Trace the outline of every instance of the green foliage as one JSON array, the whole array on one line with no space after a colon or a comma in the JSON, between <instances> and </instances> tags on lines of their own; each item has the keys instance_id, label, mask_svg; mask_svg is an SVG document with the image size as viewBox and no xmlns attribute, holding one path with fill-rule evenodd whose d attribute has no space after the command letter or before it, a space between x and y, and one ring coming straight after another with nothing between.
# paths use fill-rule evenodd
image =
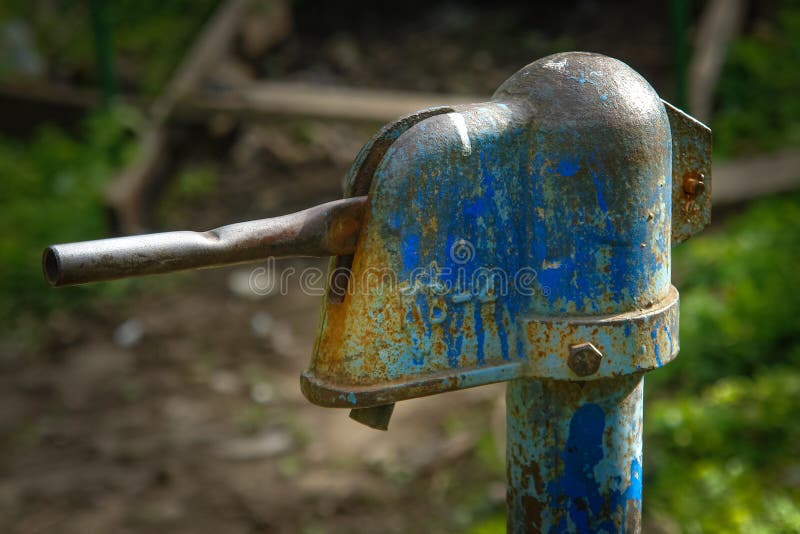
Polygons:
<instances>
[{"instance_id":1,"label":"green foliage","mask_svg":"<svg viewBox=\"0 0 800 534\"><path fill-rule=\"evenodd\" d=\"M148 95L154 95L158 93L219 0L172 0L168 2L152 0L115 0L108 3L109 21L118 75L131 83L135 83L138 90ZM71 78L97 84L93 36L88 5L85 0L37 1L7 0L0 5L0 20L16 17L25 20L33 29L38 47L50 66L50 71L66 74Z\"/></svg>"},{"instance_id":2,"label":"green foliage","mask_svg":"<svg viewBox=\"0 0 800 534\"><path fill-rule=\"evenodd\" d=\"M737 40L731 48L717 91L717 108L712 126L714 132L715 154L722 157L734 156L738 153L771 150L784 146L800 144L800 78L797 67L800 62L800 0L783 1L774 20L761 20L756 25L754 32Z\"/></svg>"},{"instance_id":3,"label":"green foliage","mask_svg":"<svg viewBox=\"0 0 800 534\"><path fill-rule=\"evenodd\" d=\"M467 530L468 534L501 534L507 532L507 519L505 514L497 514L471 527Z\"/></svg>"},{"instance_id":4,"label":"green foliage","mask_svg":"<svg viewBox=\"0 0 800 534\"><path fill-rule=\"evenodd\" d=\"M43 128L28 144L0 137L0 225L4 230L4 237L0 242L0 319L0 324L8 327L23 309L28 313L41 313L50 308L98 292L97 288L77 288L55 291L48 287L42 277L40 266L41 250L48 244L93 238L106 234L106 224L101 199L103 185L111 173L127 159L132 148L129 133L137 121L137 115L125 108L115 108L109 112L92 116L85 122L83 134L77 140L54 128Z\"/></svg>"},{"instance_id":5,"label":"green foliage","mask_svg":"<svg viewBox=\"0 0 800 534\"><path fill-rule=\"evenodd\" d=\"M713 233L701 234L674 250L673 265L676 282L681 291L681 355L674 363L648 376L648 405L646 409L645 513L652 517L672 517L683 532L800 532L800 421L797 417L800 393L800 278L795 270L800 262L800 193L760 201ZM715 155L724 157L800 144L800 81L796 64L800 63L800 1L785 0L773 20L761 20L751 34L738 39L731 49L718 90L714 123Z\"/></svg>"},{"instance_id":6,"label":"green foliage","mask_svg":"<svg viewBox=\"0 0 800 534\"><path fill-rule=\"evenodd\" d=\"M685 391L696 391L720 376L750 375L778 364L800 365L800 352L793 348L800 346L800 279L796 268L800 263L800 194L791 195L759 201L743 214L727 224L722 234L702 234L674 249L673 266L676 282L681 291L681 353L689 356L679 358L663 370L653 374L653 381L670 384Z\"/></svg>"},{"instance_id":7,"label":"green foliage","mask_svg":"<svg viewBox=\"0 0 800 534\"><path fill-rule=\"evenodd\" d=\"M673 516L686 532L800 532L800 424L797 420L797 408L800 404L800 372L791 367L765 372L754 379L739 377L723 379L706 389L699 397L689 395L679 399L663 399L648 408L648 475L645 480L647 505Z\"/></svg>"},{"instance_id":8,"label":"green foliage","mask_svg":"<svg viewBox=\"0 0 800 534\"><path fill-rule=\"evenodd\" d=\"M6 236L0 243L0 327L4 330L18 328L21 314L40 316L47 311L98 293L124 292L129 283L49 290L42 278L39 266L41 248L49 243L88 239L104 235L106 227L101 198L103 182L123 163L133 146L129 134L138 119L132 111L123 107L89 117L78 140L54 128L43 128L29 143L0 137L0 221ZM149 96L158 93L219 0L179 0L168 2L148 0L117 0L107 3L118 74L123 81ZM36 47L46 61L49 73L72 82L96 84L95 52L88 3L82 0L10 0L0 3L0 22L20 18L32 28ZM179 182L181 195L198 195L209 189L207 176L194 172Z\"/></svg>"},{"instance_id":9,"label":"green foliage","mask_svg":"<svg viewBox=\"0 0 800 534\"><path fill-rule=\"evenodd\" d=\"M674 363L648 376L648 406L646 410L645 512L673 517L684 532L800 532L800 421L797 417L800 393L800 278L795 272L800 258L800 193L760 201L726 224L719 232L698 236L674 250L674 265L681 294L681 355Z\"/></svg>"},{"instance_id":10,"label":"green foliage","mask_svg":"<svg viewBox=\"0 0 800 534\"><path fill-rule=\"evenodd\" d=\"M173 200L192 200L205 197L211 193L215 192L217 183L215 174L212 169L205 167L189 168L180 174L177 180L167 193L169 195L174 195Z\"/></svg>"}]
</instances>

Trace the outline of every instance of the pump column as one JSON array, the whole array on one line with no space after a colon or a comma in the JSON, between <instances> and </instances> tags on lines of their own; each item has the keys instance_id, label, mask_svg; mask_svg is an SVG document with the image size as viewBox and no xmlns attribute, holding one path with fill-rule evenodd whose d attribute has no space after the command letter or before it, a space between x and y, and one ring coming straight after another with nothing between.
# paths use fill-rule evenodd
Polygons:
<instances>
[{"instance_id":1,"label":"pump column","mask_svg":"<svg viewBox=\"0 0 800 534\"><path fill-rule=\"evenodd\" d=\"M524 379L509 382L507 392L507 421L508 531L516 533L529 532L640 532L642 471L643 375L635 375L584 382Z\"/></svg>"}]
</instances>

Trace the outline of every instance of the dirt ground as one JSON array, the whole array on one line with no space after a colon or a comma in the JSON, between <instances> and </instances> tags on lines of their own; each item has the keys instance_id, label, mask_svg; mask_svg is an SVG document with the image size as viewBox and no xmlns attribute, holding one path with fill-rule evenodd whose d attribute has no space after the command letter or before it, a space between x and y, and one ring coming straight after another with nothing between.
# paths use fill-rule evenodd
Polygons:
<instances>
[{"instance_id":1,"label":"dirt ground","mask_svg":"<svg viewBox=\"0 0 800 534\"><path fill-rule=\"evenodd\" d=\"M257 296L247 285L253 267L172 276L136 284L132 295L89 303L76 314L59 312L50 317L36 346L4 346L0 360L0 531L15 533L54 532L452 532L503 514L505 490L502 450L504 385L493 386L399 403L388 432L373 431L347 418L347 412L310 406L299 391L299 374L307 364L316 331L320 300L291 285L288 295ZM317 16L298 20L295 35L268 56L250 65L251 75L330 83L486 94L521 66L556 47L600 50L627 59L660 89L668 83L668 21L641 13L642 25L605 14L600 2L577 2L570 16L552 6L542 9L439 6L429 10L411 2L388 27L384 14L364 14L345 21L343 8L321 7ZM167 195L158 210L161 228L208 228L229 222L284 213L340 197L341 181L357 151L378 126L284 120L255 126L241 125L224 139L189 137L178 168L211 167L216 176L213 192L190 198ZM281 261L279 268L326 265L318 260ZM504 41L496 37L525 25L530 29Z\"/></svg>"},{"instance_id":2,"label":"dirt ground","mask_svg":"<svg viewBox=\"0 0 800 534\"><path fill-rule=\"evenodd\" d=\"M299 374L307 365L317 327L320 299L290 284L288 295L258 295L247 285L254 266L172 276L164 281L142 281L141 294L89 304L80 314L56 313L49 320L39 350L8 350L0 380L0 434L8 437L0 468L0 529L4 532L244 532L251 531L290 532L407 532L424 521L432 530L447 531L502 508L504 488L500 461L491 445L491 413L502 388L493 387L399 404L389 432L378 432L351 421L344 410L327 410L310 405L299 392ZM168 209L170 221L187 228L202 212L204 226L297 207L338 197L340 179L364 139L364 127L305 122L306 141L300 142L286 125L253 126L238 136L230 160L219 165L219 193ZM289 166L262 196L252 196L255 181L280 173L281 164ZM326 267L322 260L299 259L280 262L276 272L289 268ZM480 439L487 439L490 462L474 462Z\"/></svg>"},{"instance_id":3,"label":"dirt ground","mask_svg":"<svg viewBox=\"0 0 800 534\"><path fill-rule=\"evenodd\" d=\"M81 308L79 315L60 311L49 318L38 348L6 346L0 377L0 435L5 436L0 471L0 531L5 532L407 532L424 523L427 531L449 532L503 510L504 494L502 462L492 438L493 415L504 388L495 386L398 404L389 433L369 429L348 418L346 410L328 410L311 405L300 394L299 375L307 365L316 331L321 299L290 283L288 294L261 295L248 285L255 266L186 274L138 282L125 298L107 298ZM280 213L339 197L341 178L370 131L367 126L307 122L247 127L237 134L228 159L216 163L217 192L188 200L167 196L158 210L163 226L191 228L202 214L203 228L234 220ZM322 259L281 260L275 272L312 266L325 269ZM185 166L198 166L206 152L201 143L186 156ZM502 425L502 410L493 423Z\"/></svg>"},{"instance_id":4,"label":"dirt ground","mask_svg":"<svg viewBox=\"0 0 800 534\"><path fill-rule=\"evenodd\" d=\"M407 532L424 520L442 532L470 520L458 507L463 486L483 486L488 509L502 505L503 481L487 468L474 469L472 458L481 432L490 427L490 417L499 389L488 388L399 404L388 433L371 430L347 418L347 411L311 407L299 392L298 376L311 352L319 299L298 293L253 302L192 288L190 294L140 297L120 305L88 310L84 317L54 316L47 352L2 373L2 433L12 439L4 456L0 486L0 526L4 532L242 532L253 531L298 532ZM447 424L457 417L461 425Z\"/></svg>"}]
</instances>

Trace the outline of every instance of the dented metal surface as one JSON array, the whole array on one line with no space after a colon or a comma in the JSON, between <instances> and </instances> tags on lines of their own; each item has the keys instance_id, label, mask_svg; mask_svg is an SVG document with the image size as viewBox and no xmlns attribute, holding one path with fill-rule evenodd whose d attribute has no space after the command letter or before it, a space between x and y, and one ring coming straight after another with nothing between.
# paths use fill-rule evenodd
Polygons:
<instances>
[{"instance_id":1,"label":"dented metal surface","mask_svg":"<svg viewBox=\"0 0 800 534\"><path fill-rule=\"evenodd\" d=\"M316 379L312 373L304 373L301 384L304 394L316 404L329 407L380 406L392 402L523 377L571 380L594 380L600 378L616 377L655 369L669 363L678 354L678 292L671 286L666 297L660 302L644 310L603 316L547 316L524 318L521 327L525 330L524 357L492 367L487 367L456 373L441 371L437 373L423 373L422 378L391 383L380 382L350 385L346 390ZM603 355L600 368L591 376L579 376L569 365L571 346L582 343L592 343Z\"/></svg>"},{"instance_id":2,"label":"dented metal surface","mask_svg":"<svg viewBox=\"0 0 800 534\"><path fill-rule=\"evenodd\" d=\"M416 124L432 116L452 112L453 108L441 106L418 111L400 118L395 121L384 126L360 151L353 163L347 177L344 189L346 197L355 197L367 195L370 190L375 170L382 160L392 143L398 139L400 135ZM346 293L350 274L352 269L353 254L345 254L332 259L330 263L330 272L342 273L335 279L335 283L329 284L327 295L330 302L342 302Z\"/></svg>"}]
</instances>

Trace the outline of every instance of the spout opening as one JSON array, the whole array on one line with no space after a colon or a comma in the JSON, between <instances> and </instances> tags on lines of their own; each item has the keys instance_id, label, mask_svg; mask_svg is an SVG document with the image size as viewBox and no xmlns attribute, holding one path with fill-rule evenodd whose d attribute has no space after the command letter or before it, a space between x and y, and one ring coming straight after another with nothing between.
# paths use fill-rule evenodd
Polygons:
<instances>
[{"instance_id":1,"label":"spout opening","mask_svg":"<svg viewBox=\"0 0 800 534\"><path fill-rule=\"evenodd\" d=\"M54 247L47 247L43 252L42 263L43 271L46 279L49 284L54 287L58 286L61 278L61 261L58 253Z\"/></svg>"}]
</instances>

